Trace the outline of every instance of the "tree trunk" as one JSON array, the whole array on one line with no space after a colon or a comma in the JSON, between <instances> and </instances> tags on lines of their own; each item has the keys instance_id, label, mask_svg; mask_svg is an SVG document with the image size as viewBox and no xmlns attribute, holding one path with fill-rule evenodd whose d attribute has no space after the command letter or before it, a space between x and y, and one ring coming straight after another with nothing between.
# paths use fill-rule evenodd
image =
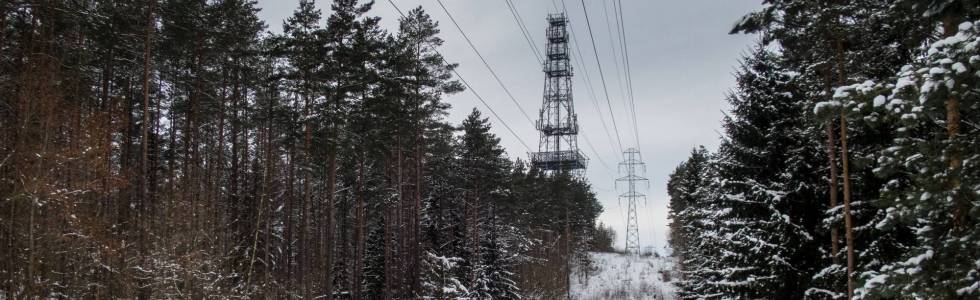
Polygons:
<instances>
[{"instance_id":1,"label":"tree trunk","mask_svg":"<svg viewBox=\"0 0 980 300\"><path fill-rule=\"evenodd\" d=\"M271 182L273 174L273 163L272 136L274 135L272 119L273 117L273 104L278 99L274 93L270 93L267 107L265 135L265 168L264 189L263 195L267 198L266 202L270 213L266 223L265 240L265 257L264 261L265 267L265 275L266 281L271 280L272 273L274 270L271 266L272 264L270 247L272 247L272 225L276 218L275 209L270 194L272 193ZM277 294L269 294L267 291L265 295L268 299Z\"/></svg>"},{"instance_id":2,"label":"tree trunk","mask_svg":"<svg viewBox=\"0 0 980 300\"><path fill-rule=\"evenodd\" d=\"M397 204L393 204L386 198L383 206L384 214L384 220L383 224L384 228L384 277L383 300L390 300L394 298L392 289L394 273L393 240L393 232L395 225L394 212L397 208ZM397 184L392 182L392 170L390 158L387 158L385 162L385 171L389 186L397 187Z\"/></svg>"},{"instance_id":3,"label":"tree trunk","mask_svg":"<svg viewBox=\"0 0 980 300\"><path fill-rule=\"evenodd\" d=\"M223 66L221 86L221 90L218 103L217 142L217 150L215 154L216 158L215 163L209 164L208 174L214 173L213 178L207 180L208 188L206 199L207 198L209 203L215 203L224 200L224 186L221 185L221 179L224 173L223 167L225 163L224 149L225 141L226 106L227 106L227 78L231 76L228 74L227 67ZM227 253L229 248L227 244L235 240L223 237L217 241L220 249L223 253ZM212 218L218 218L219 213L215 213Z\"/></svg>"},{"instance_id":4,"label":"tree trunk","mask_svg":"<svg viewBox=\"0 0 980 300\"><path fill-rule=\"evenodd\" d=\"M35 239L34 235L35 221L35 212L36 206L33 202L29 204L28 242L27 254L28 252L28 259L27 274L25 287L25 298L29 299L33 299L35 290L34 279L36 267L35 250Z\"/></svg>"},{"instance_id":5,"label":"tree trunk","mask_svg":"<svg viewBox=\"0 0 980 300\"><path fill-rule=\"evenodd\" d=\"M421 252L421 225L420 221L422 216L422 190L424 181L423 178L423 141L421 123L417 131L415 154L415 174L414 205L412 219L412 244L410 276L411 276L409 286L412 292L417 294L420 290L420 266L422 257Z\"/></svg>"},{"instance_id":6,"label":"tree trunk","mask_svg":"<svg viewBox=\"0 0 980 300\"><path fill-rule=\"evenodd\" d=\"M149 200L149 172L148 167L149 157L148 153L149 145L149 135L150 117L149 112L150 76L152 40L153 33L155 29L154 12L156 4L156 0L151 0L147 11L145 40L144 43L144 64L142 89L143 93L143 116L141 138L141 181L140 186L142 198L140 203L141 211L139 218L141 224L140 229L140 243L139 247L140 257L140 264L143 268L147 268L147 238L150 230L147 226L149 218L146 214L146 207ZM150 298L151 292L150 285L141 280L138 299L146 299Z\"/></svg>"},{"instance_id":7,"label":"tree trunk","mask_svg":"<svg viewBox=\"0 0 980 300\"><path fill-rule=\"evenodd\" d=\"M961 185L959 170L962 168L962 153L955 143L960 131L960 127L961 119L958 99L954 96L950 96L945 103L947 114L947 136L952 148L950 155L949 170L950 175L949 178L948 187L953 193L955 200L951 225L953 233L959 234L970 228L969 215L972 206L966 197L957 191ZM957 23L960 18L952 13L950 13L943 17L943 36L948 37L953 36L957 31Z\"/></svg>"},{"instance_id":8,"label":"tree trunk","mask_svg":"<svg viewBox=\"0 0 980 300\"><path fill-rule=\"evenodd\" d=\"M328 160L327 189L325 203L326 225L324 232L323 241L325 245L324 266L324 281L325 299L329 300L333 299L333 285L332 274L334 247L334 210L334 196L336 188L337 166L337 149L336 144L338 140L337 128L335 123L332 135L334 139L334 143L331 148Z\"/></svg>"},{"instance_id":9,"label":"tree trunk","mask_svg":"<svg viewBox=\"0 0 980 300\"><path fill-rule=\"evenodd\" d=\"M847 273L848 299L852 299L855 286L854 278L855 260L854 241L851 208L851 202L849 164L849 159L847 139L848 134L847 125L848 124L845 112L842 110L840 114L840 130L841 154L843 173L843 188L844 206L845 228L845 235L847 247ZM835 38L838 78L838 84L842 86L846 83L846 77L844 67L844 53L843 40L839 35Z\"/></svg>"},{"instance_id":10,"label":"tree trunk","mask_svg":"<svg viewBox=\"0 0 980 300\"><path fill-rule=\"evenodd\" d=\"M285 205L285 247L284 264L286 281L285 288L288 294L291 298L294 286L293 257L296 253L293 242L294 238L294 226L293 221L295 197L294 191L295 189L295 148L291 147L287 156L288 163L287 170Z\"/></svg>"},{"instance_id":11,"label":"tree trunk","mask_svg":"<svg viewBox=\"0 0 980 300\"><path fill-rule=\"evenodd\" d=\"M312 98L307 91L303 96L305 101L303 114L305 118L304 126L303 171L304 176L303 195L303 202L301 206L301 228L299 234L299 248L301 255L298 263L300 280L302 285L302 291L305 299L311 299L311 290L310 281L311 277L308 271L311 260L311 256L309 252L311 243L309 240L310 224L309 216L312 202L312 175L313 171L312 146L312 125L311 121L312 115ZM303 84L310 83L304 77Z\"/></svg>"},{"instance_id":12,"label":"tree trunk","mask_svg":"<svg viewBox=\"0 0 980 300\"><path fill-rule=\"evenodd\" d=\"M827 141L827 151L830 170L828 177L829 187L830 208L833 209L837 207L838 203L838 186L837 182L838 174L835 156L835 146L836 144L834 136L832 120L828 120L824 125L826 129ZM839 239L838 226L836 222L834 222L830 225L831 241L831 255L834 265L839 264L839 259L838 255L839 251Z\"/></svg>"},{"instance_id":13,"label":"tree trunk","mask_svg":"<svg viewBox=\"0 0 980 300\"><path fill-rule=\"evenodd\" d=\"M847 123L846 118L842 113L840 122L841 132L841 154L843 170L844 205L845 227L845 231L847 247L847 268L848 290L848 299L852 299L855 286L853 276L855 265L854 238L853 233L853 228L851 210L849 165L848 158L847 131Z\"/></svg>"},{"instance_id":14,"label":"tree trunk","mask_svg":"<svg viewBox=\"0 0 980 300\"><path fill-rule=\"evenodd\" d=\"M836 208L838 204L838 185L837 181L838 175L838 171L836 161L836 143L833 128L833 120L828 120L824 123L827 139L826 145L827 149L829 172L828 178L829 190L830 209ZM839 264L839 236L837 223L835 222L830 225L831 241L831 254L832 260L835 265ZM832 97L832 84L831 75L828 69L825 75L825 93L827 97Z\"/></svg>"},{"instance_id":15,"label":"tree trunk","mask_svg":"<svg viewBox=\"0 0 980 300\"><path fill-rule=\"evenodd\" d=\"M260 228L263 221L263 214L270 201L270 183L272 159L271 144L271 122L272 108L271 104L272 98L270 98L266 118L265 128L261 132L259 138L263 141L263 145L262 149L264 153L262 177L262 189L258 206L258 212L253 233L252 252L249 262L249 269L246 278L246 282L250 283L252 279L252 275L257 254ZM269 233L271 218L265 222L266 228L263 242L265 247L263 263L267 267L270 263L268 255L269 238ZM267 277L269 272L267 268L262 268ZM272 216L273 212L270 207L269 214Z\"/></svg>"},{"instance_id":16,"label":"tree trunk","mask_svg":"<svg viewBox=\"0 0 980 300\"><path fill-rule=\"evenodd\" d=\"M396 187L398 198L396 210L395 224L399 227L397 237L398 241L396 249L396 256L404 257L407 242L405 240L406 235L404 231L406 223L405 218L405 194L404 163L402 135L401 132L396 132L396 175ZM393 295L398 298L405 298L404 292L405 272L406 259L398 259L396 265L396 275L395 279Z\"/></svg>"},{"instance_id":17,"label":"tree trunk","mask_svg":"<svg viewBox=\"0 0 980 300\"><path fill-rule=\"evenodd\" d=\"M195 78L191 94L189 98L190 104L190 110L186 116L184 137L185 141L183 147L184 157L183 167L184 185L182 190L184 194L183 200L189 201L190 223L189 231L194 232L199 228L197 194L197 183L198 167L196 139L196 120L199 103L199 98L203 93L203 81L201 67L203 63L203 33L199 30L195 38L194 63L193 73ZM191 248L196 248L198 238L192 235L190 243Z\"/></svg>"},{"instance_id":18,"label":"tree trunk","mask_svg":"<svg viewBox=\"0 0 980 300\"><path fill-rule=\"evenodd\" d=\"M352 300L361 300L361 275L363 268L363 259L365 231L364 222L364 161L365 157L361 157L358 162L357 185L357 200L355 212L355 223L356 225L354 259L351 284Z\"/></svg>"},{"instance_id":19,"label":"tree trunk","mask_svg":"<svg viewBox=\"0 0 980 300\"><path fill-rule=\"evenodd\" d=\"M231 239L231 248L242 247L247 247L250 241L247 233L249 226L256 225L249 220L252 207L243 200L249 198L241 196L242 180L241 172L243 159L240 155L241 145L239 137L241 129L239 125L240 115L240 102L246 92L242 92L242 72L236 62L232 77L233 82L232 93L229 105L231 109L230 124L231 130L229 138L231 143L230 156L230 166L228 187L229 191L227 197L221 197L211 204L231 212L231 218L228 222L234 224L232 230L223 230L226 239ZM236 264L245 263L245 254L236 254L234 258ZM216 149L219 153L223 153L225 147L221 145ZM220 174L224 166L223 162L217 166ZM255 250L253 248L246 248L245 253ZM221 181L223 176L217 176L215 180ZM219 215L228 217L228 213L224 213ZM225 137L221 136L219 140L223 141ZM213 223L221 219L213 219Z\"/></svg>"}]
</instances>

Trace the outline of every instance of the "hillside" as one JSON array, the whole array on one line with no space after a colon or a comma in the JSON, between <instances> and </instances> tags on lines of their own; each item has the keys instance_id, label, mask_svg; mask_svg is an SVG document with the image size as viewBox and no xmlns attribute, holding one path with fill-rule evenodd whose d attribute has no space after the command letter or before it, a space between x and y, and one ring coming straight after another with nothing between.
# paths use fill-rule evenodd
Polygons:
<instances>
[{"instance_id":1,"label":"hillside","mask_svg":"<svg viewBox=\"0 0 980 300\"><path fill-rule=\"evenodd\" d=\"M579 300L602 299L673 299L674 287L669 281L669 272L672 268L673 262L668 258L650 256L646 257L639 257L627 256L616 253L589 253L593 259L593 267L587 274L578 269L572 283L572 291L573 299Z\"/></svg>"}]
</instances>

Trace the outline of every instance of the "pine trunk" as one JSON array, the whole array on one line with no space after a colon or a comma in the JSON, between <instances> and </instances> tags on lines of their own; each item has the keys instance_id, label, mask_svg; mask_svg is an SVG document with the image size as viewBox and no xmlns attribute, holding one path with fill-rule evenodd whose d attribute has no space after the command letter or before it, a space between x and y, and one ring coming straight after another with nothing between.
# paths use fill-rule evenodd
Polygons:
<instances>
[{"instance_id":1,"label":"pine trunk","mask_svg":"<svg viewBox=\"0 0 980 300\"><path fill-rule=\"evenodd\" d=\"M950 173L948 187L953 193L955 200L952 219L952 232L958 234L969 229L969 212L972 206L967 198L956 191L960 188L961 184L959 171L962 167L963 161L961 152L956 144L956 139L959 134L961 120L959 104L959 100L954 96L950 96L947 100L945 104L947 115L947 135L948 139L952 145L952 150L950 154L949 171ZM957 31L957 25L958 17L951 13L944 16L943 21L944 37L949 37L954 35Z\"/></svg>"},{"instance_id":2,"label":"pine trunk","mask_svg":"<svg viewBox=\"0 0 980 300\"><path fill-rule=\"evenodd\" d=\"M293 294L294 280L294 275L293 258L296 254L294 243L294 221L293 216L295 213L295 174L295 148L291 147L287 156L288 163L287 170L285 205L285 247L285 251L283 256L284 260L286 282L285 287L286 293L291 296Z\"/></svg>"},{"instance_id":3,"label":"pine trunk","mask_svg":"<svg viewBox=\"0 0 980 300\"><path fill-rule=\"evenodd\" d=\"M141 182L140 187L142 196L140 205L141 211L139 218L141 224L139 252L140 252L140 263L141 267L146 268L148 263L147 258L147 239L150 229L146 225L149 218L145 215L146 211L147 202L150 198L149 191L149 172L148 167L149 157L148 153L149 143L149 129L150 123L149 106L150 72L152 41L152 37L155 25L154 18L154 12L156 4L156 0L150 0L147 12L145 37L144 46L144 59L142 88L143 96L143 120L141 126ZM140 280L139 299L148 299L151 295L150 285L146 284L145 280Z\"/></svg>"},{"instance_id":4,"label":"pine trunk","mask_svg":"<svg viewBox=\"0 0 980 300\"><path fill-rule=\"evenodd\" d=\"M386 198L386 203L382 206L385 213L383 225L384 227L384 264L383 268L384 272L383 276L384 278L383 299L388 300L394 299L393 290L395 268L394 263L394 230L397 223L395 219L395 212L398 206L397 203L392 203ZM387 158L385 163L386 171L386 176L388 179L388 185L397 191L398 184L393 176L392 164L390 160L392 158ZM392 150L393 153L398 150Z\"/></svg>"},{"instance_id":5,"label":"pine trunk","mask_svg":"<svg viewBox=\"0 0 980 300\"><path fill-rule=\"evenodd\" d=\"M305 129L303 165L302 165L304 177L303 184L303 202L301 206L301 228L299 234L299 244L300 258L298 263L299 273L299 278L301 282L304 299L311 299L311 280L309 272L309 264L312 259L309 250L311 243L309 240L310 224L309 216L311 207L312 197L312 165L313 161L312 156L312 125L310 121L312 109L311 97L306 94L304 107L305 125Z\"/></svg>"},{"instance_id":6,"label":"pine trunk","mask_svg":"<svg viewBox=\"0 0 980 300\"><path fill-rule=\"evenodd\" d=\"M328 162L327 189L325 197L325 203L326 225L323 238L325 255L324 256L324 281L325 299L329 300L333 299L333 284L332 275L334 247L334 195L336 191L337 163L337 149L335 145L338 140L337 130L335 128L332 135L334 139L334 145L331 146Z\"/></svg>"},{"instance_id":7,"label":"pine trunk","mask_svg":"<svg viewBox=\"0 0 980 300\"><path fill-rule=\"evenodd\" d=\"M843 171L843 187L845 230L845 236L847 247L847 281L848 299L852 299L855 287L854 277L855 261L854 241L851 208L851 198L848 145L847 142L848 135L847 130L848 121L845 113L841 110L840 119L841 158ZM846 77L844 67L844 52L843 41L841 37L837 36L835 40L836 48L838 78L838 84L842 86L846 83Z\"/></svg>"},{"instance_id":8,"label":"pine trunk","mask_svg":"<svg viewBox=\"0 0 980 300\"><path fill-rule=\"evenodd\" d=\"M405 239L406 235L404 232L406 223L405 220L405 197L404 162L402 137L400 132L396 132L396 181L397 199L395 223L399 227L396 236L398 242L394 252L400 257L404 257L406 243ZM393 283L393 295L398 298L403 298L405 275L405 269L406 259L397 259L395 263L396 282Z\"/></svg>"},{"instance_id":9,"label":"pine trunk","mask_svg":"<svg viewBox=\"0 0 980 300\"><path fill-rule=\"evenodd\" d=\"M362 300L361 289L361 276L363 269L363 255L365 244L364 209L365 208L364 197L364 157L361 157L358 162L357 179L357 200L355 212L355 250L351 284L352 300Z\"/></svg>"},{"instance_id":10,"label":"pine trunk","mask_svg":"<svg viewBox=\"0 0 980 300\"><path fill-rule=\"evenodd\" d=\"M216 159L214 164L209 164L209 168L206 172L214 175L209 175L207 196L206 196L208 203L214 203L218 201L224 201L224 193L225 187L221 185L221 179L224 173L223 167L225 164L224 150L225 142L225 131L227 99L227 82L223 79L221 85L222 85L221 92L218 103L217 140L217 150L215 154ZM228 243L232 243L235 239L225 237L217 240L219 247L223 253L227 253L229 248ZM228 79L227 67L221 76ZM213 218L217 217L217 213L211 217Z\"/></svg>"},{"instance_id":11,"label":"pine trunk","mask_svg":"<svg viewBox=\"0 0 980 300\"><path fill-rule=\"evenodd\" d=\"M830 209L835 209L838 204L838 172L836 160L836 144L833 126L833 120L828 120L824 123L827 139L826 145L827 149L829 172L828 176ZM839 264L839 239L838 226L835 222L830 225L831 241L831 254L832 260L835 265ZM827 97L832 97L832 82L829 70L825 75L825 93Z\"/></svg>"},{"instance_id":12,"label":"pine trunk","mask_svg":"<svg viewBox=\"0 0 980 300\"><path fill-rule=\"evenodd\" d=\"M835 209L838 204L838 183L837 185L838 171L836 161L835 152L836 144L833 129L833 124L832 120L828 120L824 125L826 129L827 141L827 147L828 161L830 169L828 177L829 187L830 209ZM836 222L834 222L830 225L831 241L831 255L834 265L839 264L839 237L838 226Z\"/></svg>"},{"instance_id":13,"label":"pine trunk","mask_svg":"<svg viewBox=\"0 0 980 300\"><path fill-rule=\"evenodd\" d=\"M184 196L182 198L189 202L190 222L189 232L194 232L199 228L197 194L197 167L196 124L196 120L199 103L199 98L203 93L203 81L201 67L203 63L203 35L200 31L196 34L195 43L194 58L195 64L193 69L193 73L195 78L191 94L189 98L190 102L190 110L186 118L184 133L185 139L183 147L184 156L183 167L184 185L182 189ZM190 237L190 244L194 249L197 244L197 237Z\"/></svg>"},{"instance_id":14,"label":"pine trunk","mask_svg":"<svg viewBox=\"0 0 980 300\"><path fill-rule=\"evenodd\" d=\"M263 209L269 208L269 217L265 222L266 228L263 239L264 247L264 257L263 262L265 279L268 280L270 275L270 271L268 267L271 263L269 250L271 242L270 238L271 226L274 212L271 206L271 197L272 157L272 121L272 102L274 98L270 97L267 107L266 114L265 127L260 137L263 141L262 149L264 152L262 178L262 188L260 201L259 220L261 220ZM252 274L255 262L257 245L253 241L253 253L249 265L249 271L246 277L246 282L251 282ZM257 242L259 231L259 222L256 222L256 228L254 238ZM267 292L265 296L270 296Z\"/></svg>"},{"instance_id":15,"label":"pine trunk","mask_svg":"<svg viewBox=\"0 0 980 300\"><path fill-rule=\"evenodd\" d=\"M411 267L409 273L411 277L409 285L411 290L416 294L420 291L420 266L422 257L421 252L421 229L422 205L423 169L423 150L422 146L423 142L421 124L417 132L415 151L415 174L414 205L412 219L412 238Z\"/></svg>"}]
</instances>

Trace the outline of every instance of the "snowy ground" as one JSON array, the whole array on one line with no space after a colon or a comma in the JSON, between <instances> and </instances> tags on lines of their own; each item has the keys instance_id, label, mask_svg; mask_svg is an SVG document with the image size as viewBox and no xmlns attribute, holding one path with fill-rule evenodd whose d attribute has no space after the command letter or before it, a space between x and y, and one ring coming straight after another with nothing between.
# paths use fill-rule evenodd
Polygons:
<instances>
[{"instance_id":1,"label":"snowy ground","mask_svg":"<svg viewBox=\"0 0 980 300\"><path fill-rule=\"evenodd\" d=\"M674 286L668 282L673 265L669 258L627 256L615 253L590 253L594 261L594 268L587 278L580 272L573 278L572 287L572 295L574 300L608 299L674 299Z\"/></svg>"}]
</instances>

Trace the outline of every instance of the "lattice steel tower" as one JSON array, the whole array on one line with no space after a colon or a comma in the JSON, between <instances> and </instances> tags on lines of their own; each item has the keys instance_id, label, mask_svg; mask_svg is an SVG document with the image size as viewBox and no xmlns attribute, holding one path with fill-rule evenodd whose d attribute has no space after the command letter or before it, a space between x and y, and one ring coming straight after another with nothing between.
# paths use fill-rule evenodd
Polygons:
<instances>
[{"instance_id":1,"label":"lattice steel tower","mask_svg":"<svg viewBox=\"0 0 980 300\"><path fill-rule=\"evenodd\" d=\"M626 199L628 203L628 212L625 249L626 253L635 255L640 253L640 249L636 205L636 200L641 198L646 199L646 195L636 191L638 182L643 182L647 184L647 189L649 184L648 180L637 173L645 173L645 165L642 161L640 153L636 148L628 148L624 153L624 161L619 164L620 172L625 172L626 175L617 179L617 187L619 182L625 182L628 188L627 192L619 195L620 199Z\"/></svg>"},{"instance_id":2,"label":"lattice steel tower","mask_svg":"<svg viewBox=\"0 0 980 300\"><path fill-rule=\"evenodd\" d=\"M578 124L573 104L572 89L572 78L573 72L570 60L568 43L569 39L569 34L567 30L568 18L562 13L549 14L547 20L549 24L546 35L548 40L546 58L543 68L545 75L543 102L535 127L540 131L539 151L531 154L532 164L538 168L553 173L571 172L580 177L587 164L587 159L579 150L577 143Z\"/></svg>"}]
</instances>

